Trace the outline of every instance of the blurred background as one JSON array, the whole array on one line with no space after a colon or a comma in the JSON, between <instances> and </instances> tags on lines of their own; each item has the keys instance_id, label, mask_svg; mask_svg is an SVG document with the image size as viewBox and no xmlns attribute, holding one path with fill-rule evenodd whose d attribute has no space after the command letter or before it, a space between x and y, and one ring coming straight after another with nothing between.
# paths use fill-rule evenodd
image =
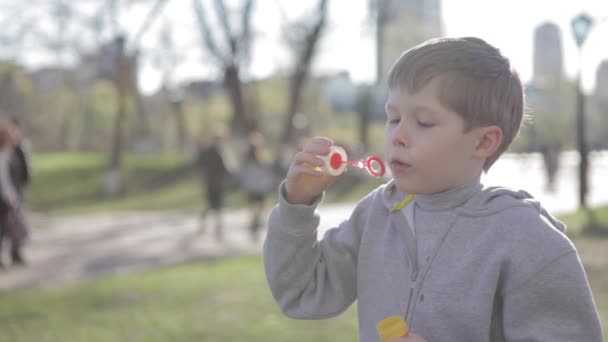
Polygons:
<instances>
[{"instance_id":1,"label":"blurred background","mask_svg":"<svg viewBox=\"0 0 608 342\"><path fill-rule=\"evenodd\" d=\"M13 142L26 151L30 181L23 185L22 212L28 236L23 245L23 265L8 253L12 242L5 237L0 274L0 341L118 341L129 340L230 341L240 339L255 341L351 341L357 338L354 308L335 319L321 322L299 322L286 319L275 306L266 285L260 255L266 214L277 198L274 193L294 153L307 138L317 135L330 137L347 150L351 160L382 154L386 72L402 51L433 37L477 36L499 48L525 82L528 118L511 148L484 177L484 182L525 189L569 225L568 233L581 253L604 322L608 322L608 118L608 4L604 0L556 1L444 0L80 0L0 0L0 118L17 120L23 136ZM346 218L356 200L383 182L355 168L327 191L320 232Z\"/></svg>"}]
</instances>

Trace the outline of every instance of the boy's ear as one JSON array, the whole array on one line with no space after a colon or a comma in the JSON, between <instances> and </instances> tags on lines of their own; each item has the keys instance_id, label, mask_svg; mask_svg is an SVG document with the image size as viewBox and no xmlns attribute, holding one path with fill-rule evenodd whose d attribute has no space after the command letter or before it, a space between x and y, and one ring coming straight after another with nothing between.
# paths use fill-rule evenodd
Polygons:
<instances>
[{"instance_id":1,"label":"boy's ear","mask_svg":"<svg viewBox=\"0 0 608 342\"><path fill-rule=\"evenodd\" d=\"M478 136L477 145L476 144L474 155L479 158L487 158L493 155L498 149L501 145L503 137L503 133L501 128L497 126L487 126L485 127L480 127Z\"/></svg>"}]
</instances>

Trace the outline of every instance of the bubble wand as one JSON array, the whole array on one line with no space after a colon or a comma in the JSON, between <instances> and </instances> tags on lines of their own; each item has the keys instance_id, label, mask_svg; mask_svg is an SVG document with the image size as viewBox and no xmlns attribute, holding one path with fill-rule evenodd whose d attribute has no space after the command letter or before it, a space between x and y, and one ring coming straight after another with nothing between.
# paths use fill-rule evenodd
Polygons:
<instances>
[{"instance_id":1,"label":"bubble wand","mask_svg":"<svg viewBox=\"0 0 608 342\"><path fill-rule=\"evenodd\" d=\"M371 176L380 177L384 175L386 170L385 164L379 157L372 155L367 158L354 161L347 160L347 155L344 149L340 146L332 145L329 154L321 157L324 161L322 168L321 166L322 171L329 175L336 176L341 175L344 171L347 165L351 165L363 170L366 170Z\"/></svg>"}]
</instances>

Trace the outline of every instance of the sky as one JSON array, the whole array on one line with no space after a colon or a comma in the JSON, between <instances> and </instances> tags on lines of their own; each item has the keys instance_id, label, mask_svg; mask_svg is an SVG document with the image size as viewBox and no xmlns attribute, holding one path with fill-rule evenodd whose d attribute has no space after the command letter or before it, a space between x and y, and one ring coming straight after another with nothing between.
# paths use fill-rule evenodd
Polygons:
<instances>
[{"instance_id":1,"label":"sky","mask_svg":"<svg viewBox=\"0 0 608 342\"><path fill-rule=\"evenodd\" d=\"M558 1L552 0L442 0L442 18L445 37L478 36L499 48L510 60L525 81L532 77L533 34L536 27L545 22L553 22L561 28L566 76L574 78L578 69L579 57L570 27L570 20L583 11L598 19L584 45L581 56L583 68L583 87L589 92L594 85L596 69L600 62L608 59L608 19L608 0L596 0ZM375 78L374 28L373 22L368 16L368 0L330 0L330 22L327 36L323 40L314 68L319 72L347 70L355 82L372 82ZM282 48L278 22L295 19L318 1L301 1L259 0L253 20L256 30L260 34L255 46L250 71L254 76L265 77L279 70L287 70L290 66L289 52ZM200 56L189 62L185 62L175 73L180 80L194 76L209 76L210 72L199 62ZM191 1L184 1L168 5L165 12L171 16L179 11L191 12ZM142 84L153 87L155 75L150 72L148 81L143 80ZM200 41L198 32L193 30L195 41ZM277 4L281 6L282 11L277 9Z\"/></svg>"},{"instance_id":2,"label":"sky","mask_svg":"<svg viewBox=\"0 0 608 342\"><path fill-rule=\"evenodd\" d=\"M583 11L596 18L598 22L589 35L581 54L583 86L586 91L591 91L594 85L596 68L602 60L608 59L608 0L594 0L558 1L552 0L443 0L441 5L444 35L449 37L468 36L477 36L497 47L507 56L525 81L532 77L533 29L545 22L553 22L561 28L566 76L573 78L578 70L579 61L578 52L570 27L571 19ZM375 78L374 28L372 19L368 15L368 0L330 0L329 24L327 34L322 41L314 67L315 72L348 71L355 82L372 82ZM142 46L151 52L158 39L158 30L163 27L171 27L176 46L174 50L179 62L170 74L170 79L175 82L206 78L219 78L218 69L208 54L203 50L191 0L172 0L165 7L161 15L142 39ZM253 77L265 77L282 70L290 70L292 58L282 42L280 32L281 24L298 18L317 4L316 0L301 1L285 0L257 0L253 20L256 37L250 68L244 72ZM140 86L146 94L158 88L163 77L158 58L147 58L141 62ZM149 7L145 8L134 7L128 12L124 12L119 21L126 31L135 32L139 26ZM41 53L20 53L19 57L31 68L49 63L49 58ZM228 0L228 4L241 4L242 0Z\"/></svg>"}]
</instances>

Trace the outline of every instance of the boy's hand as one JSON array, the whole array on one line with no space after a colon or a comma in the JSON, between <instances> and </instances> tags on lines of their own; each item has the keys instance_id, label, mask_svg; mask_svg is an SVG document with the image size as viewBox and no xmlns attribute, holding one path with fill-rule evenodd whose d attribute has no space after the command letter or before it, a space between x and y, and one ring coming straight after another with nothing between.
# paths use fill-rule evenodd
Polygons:
<instances>
[{"instance_id":1,"label":"boy's hand","mask_svg":"<svg viewBox=\"0 0 608 342\"><path fill-rule=\"evenodd\" d=\"M297 153L289 168L286 178L285 188L287 201L292 204L308 204L317 196L321 194L337 177L331 176L324 173L317 167L323 166L323 160L318 156L323 156L328 154L333 143L330 139L322 137L315 137L303 147L303 150Z\"/></svg>"}]
</instances>

